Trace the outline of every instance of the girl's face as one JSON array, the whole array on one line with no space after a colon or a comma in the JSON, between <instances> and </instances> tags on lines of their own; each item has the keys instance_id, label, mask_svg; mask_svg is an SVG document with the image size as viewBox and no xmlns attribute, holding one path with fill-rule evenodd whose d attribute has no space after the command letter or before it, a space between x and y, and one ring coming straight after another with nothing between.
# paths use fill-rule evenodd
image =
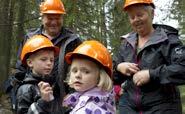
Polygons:
<instances>
[{"instance_id":1,"label":"girl's face","mask_svg":"<svg viewBox=\"0 0 185 114\"><path fill-rule=\"evenodd\" d=\"M99 76L99 67L93 62L87 59L78 58L74 58L71 65L70 74L70 79L72 87L77 91L86 91L96 86L99 81L98 82Z\"/></svg>"},{"instance_id":2,"label":"girl's face","mask_svg":"<svg viewBox=\"0 0 185 114\"><path fill-rule=\"evenodd\" d=\"M48 75L50 74L53 68L54 64L54 51L50 50L41 50L37 52L30 56L28 60L27 61L28 66L31 68L33 73L39 75L43 76Z\"/></svg>"}]
</instances>

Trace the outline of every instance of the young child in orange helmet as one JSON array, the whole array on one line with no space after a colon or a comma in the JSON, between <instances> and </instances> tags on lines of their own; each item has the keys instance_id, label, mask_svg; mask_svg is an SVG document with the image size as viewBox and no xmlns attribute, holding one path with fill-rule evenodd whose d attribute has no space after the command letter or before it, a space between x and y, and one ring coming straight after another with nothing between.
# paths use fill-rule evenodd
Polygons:
<instances>
[{"instance_id":1,"label":"young child in orange helmet","mask_svg":"<svg viewBox=\"0 0 185 114\"><path fill-rule=\"evenodd\" d=\"M22 50L21 56L21 60L24 65L28 66L29 70L26 74L24 81L23 79L23 84L18 88L16 98L17 96L17 114L44 114L52 112L54 112L60 105L59 101L58 101L54 91L53 90L52 86L54 81L51 81L54 79L50 74L53 68L55 55L58 55L58 48L54 46L52 42L47 38L41 35L35 35L26 42ZM53 105L55 106L53 109Z\"/></svg>"},{"instance_id":2,"label":"young child in orange helmet","mask_svg":"<svg viewBox=\"0 0 185 114\"><path fill-rule=\"evenodd\" d=\"M86 41L80 45L72 52L66 54L65 58L67 62L67 63L71 64L70 70L69 72L68 83L70 87L75 88L76 92L69 95L64 99L63 105L66 106L71 107L72 110L71 110L70 114L115 114L115 103L112 80L111 81L112 75L112 61L111 56L108 51L102 44L97 41Z\"/></svg>"}]
</instances>

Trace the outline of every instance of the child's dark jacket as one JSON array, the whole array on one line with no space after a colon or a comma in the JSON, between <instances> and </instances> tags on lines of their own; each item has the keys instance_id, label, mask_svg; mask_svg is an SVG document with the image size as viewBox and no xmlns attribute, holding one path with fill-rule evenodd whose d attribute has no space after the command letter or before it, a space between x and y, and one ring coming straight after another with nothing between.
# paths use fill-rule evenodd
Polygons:
<instances>
[{"instance_id":1,"label":"child's dark jacket","mask_svg":"<svg viewBox=\"0 0 185 114\"><path fill-rule=\"evenodd\" d=\"M55 99L49 102L47 102L41 99L40 92L38 87L38 83L41 81L50 82L48 83L52 84L52 78L44 79L31 73L27 73L26 76L26 77L23 82L23 85L20 86L17 92L17 114L49 114L59 110L60 104L59 100L57 100L59 95L56 95L56 93L54 90L54 95Z\"/></svg>"}]
</instances>

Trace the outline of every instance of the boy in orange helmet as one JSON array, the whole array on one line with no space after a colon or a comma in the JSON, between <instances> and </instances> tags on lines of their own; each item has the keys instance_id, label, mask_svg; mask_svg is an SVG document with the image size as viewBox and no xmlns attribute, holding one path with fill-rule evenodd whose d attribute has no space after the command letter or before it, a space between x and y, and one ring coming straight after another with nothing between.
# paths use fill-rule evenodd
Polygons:
<instances>
[{"instance_id":1,"label":"boy in orange helmet","mask_svg":"<svg viewBox=\"0 0 185 114\"><path fill-rule=\"evenodd\" d=\"M23 84L18 88L16 98L17 96L17 106L16 106L18 114L28 114L35 113L40 114L53 112L59 109L56 108L60 106L60 104L58 98L55 94L55 93L52 87L53 85L53 81L54 77L50 75L54 65L54 56L58 54L58 50L49 39L41 35L35 35L26 42L22 50L21 56L21 60L24 65L28 66L29 70L30 71L26 73L25 79L23 80ZM54 104L55 108L52 108Z\"/></svg>"}]
</instances>

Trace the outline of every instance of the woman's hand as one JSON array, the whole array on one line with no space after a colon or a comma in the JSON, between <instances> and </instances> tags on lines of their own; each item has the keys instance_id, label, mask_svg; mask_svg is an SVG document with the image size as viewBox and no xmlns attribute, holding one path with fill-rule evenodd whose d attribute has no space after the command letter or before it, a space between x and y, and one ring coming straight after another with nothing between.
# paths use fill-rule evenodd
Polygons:
<instances>
[{"instance_id":1,"label":"woman's hand","mask_svg":"<svg viewBox=\"0 0 185 114\"><path fill-rule=\"evenodd\" d=\"M138 64L126 62L121 62L123 63L118 64L117 69L118 71L125 75L130 76L136 73L141 69L138 68Z\"/></svg>"},{"instance_id":2,"label":"woman's hand","mask_svg":"<svg viewBox=\"0 0 185 114\"><path fill-rule=\"evenodd\" d=\"M133 81L136 86L141 86L149 82L150 80L149 70L142 70L140 71L139 71L133 75Z\"/></svg>"}]
</instances>

